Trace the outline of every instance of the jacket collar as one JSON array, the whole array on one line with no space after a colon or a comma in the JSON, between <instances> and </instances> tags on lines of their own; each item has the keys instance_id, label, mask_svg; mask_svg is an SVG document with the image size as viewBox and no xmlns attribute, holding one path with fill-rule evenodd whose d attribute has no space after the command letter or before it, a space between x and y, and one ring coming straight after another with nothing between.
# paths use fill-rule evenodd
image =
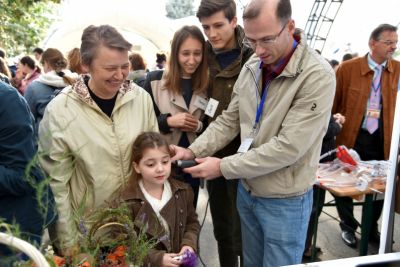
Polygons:
<instances>
[{"instance_id":1,"label":"jacket collar","mask_svg":"<svg viewBox=\"0 0 400 267\"><path fill-rule=\"evenodd\" d=\"M192 114L199 108L193 104L196 100L196 96L201 96L199 97L207 98L207 93L205 92L199 93L201 94L193 93L190 103L188 108L186 104L186 103L182 95L183 94L176 94L175 92L171 92L170 94L169 92L169 101L175 105L187 111ZM164 71L162 77L160 81L161 85L161 90L168 90L168 89L165 85L165 79L166 71Z\"/></svg>"},{"instance_id":2,"label":"jacket collar","mask_svg":"<svg viewBox=\"0 0 400 267\"><path fill-rule=\"evenodd\" d=\"M169 238L166 234L165 230L159 222L158 219L149 219L148 216L153 216L152 208L150 204L146 201L145 197L139 186L138 180L136 177L132 177L126 189L121 196L124 201L131 200L141 202L141 207L138 212L134 221L135 226L140 229L146 229L146 232L153 237L158 238L157 243L160 242L169 250L171 249L171 244ZM178 191L184 189L183 184L179 183L174 179L170 177L168 180L170 183L172 194L173 199ZM172 204L169 200L162 210L169 210L175 208L171 206ZM166 218L167 222L169 220Z\"/></svg>"},{"instance_id":3,"label":"jacket collar","mask_svg":"<svg viewBox=\"0 0 400 267\"><path fill-rule=\"evenodd\" d=\"M144 195L140 189L138 181L138 177L135 175L133 175L130 180L130 181L127 186L125 191L122 194L122 199L125 200L146 200ZM172 177L169 177L168 180L170 182L171 190L173 195L179 190L183 190L184 186Z\"/></svg>"},{"instance_id":4,"label":"jacket collar","mask_svg":"<svg viewBox=\"0 0 400 267\"><path fill-rule=\"evenodd\" d=\"M293 77L297 75L302 72L303 64L303 60L305 56L306 51L309 49L304 32L300 29L296 29L294 34L297 41L299 40L296 48L294 52L283 71L279 76ZM255 74L260 65L259 63L260 61L259 57L255 53L246 64L253 69Z\"/></svg>"},{"instance_id":5,"label":"jacket collar","mask_svg":"<svg viewBox=\"0 0 400 267\"><path fill-rule=\"evenodd\" d=\"M368 52L363 58L362 56L361 63L361 75L365 76L366 75L370 72L373 72L369 66L368 61ZM394 71L393 60L388 58L387 63L384 69L385 70L389 71L391 73Z\"/></svg>"},{"instance_id":6,"label":"jacket collar","mask_svg":"<svg viewBox=\"0 0 400 267\"><path fill-rule=\"evenodd\" d=\"M73 85L71 90L77 95L77 97L87 104L92 105L94 104L94 100L92 99L90 95L89 90L85 83L85 79L89 79L90 75L86 74L82 74L79 78L74 85ZM117 97L119 98L125 95L125 94L133 89L131 85L130 81L125 81L122 85L119 91L120 96Z\"/></svg>"}]
</instances>

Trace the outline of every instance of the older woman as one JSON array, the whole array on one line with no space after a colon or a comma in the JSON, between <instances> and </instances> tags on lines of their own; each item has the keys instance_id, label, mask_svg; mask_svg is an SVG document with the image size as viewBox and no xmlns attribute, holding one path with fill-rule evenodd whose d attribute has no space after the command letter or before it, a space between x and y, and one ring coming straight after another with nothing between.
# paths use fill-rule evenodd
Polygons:
<instances>
[{"instance_id":1,"label":"older woman","mask_svg":"<svg viewBox=\"0 0 400 267\"><path fill-rule=\"evenodd\" d=\"M132 171L131 158L131 147L134 140L139 133L145 131L158 131L157 121L154 112L151 98L142 88L126 80L129 70L128 52L132 47L115 28L107 25L101 26L89 26L84 30L81 40L81 51L82 65L90 75L82 75L75 84L64 89L47 107L39 129L39 147L41 164L51 178L50 184L55 196L59 217L55 227L56 240L52 235L53 240L60 254L69 254L76 243L79 235L79 222L85 222L90 212L97 209L117 197L120 193Z\"/></svg>"}]
</instances>

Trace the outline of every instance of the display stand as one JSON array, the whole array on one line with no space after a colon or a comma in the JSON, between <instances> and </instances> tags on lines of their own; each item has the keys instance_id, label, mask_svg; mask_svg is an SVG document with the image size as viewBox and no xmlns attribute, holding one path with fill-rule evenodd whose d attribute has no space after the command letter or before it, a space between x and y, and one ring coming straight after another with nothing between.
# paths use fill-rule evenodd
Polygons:
<instances>
[{"instance_id":1,"label":"display stand","mask_svg":"<svg viewBox=\"0 0 400 267\"><path fill-rule=\"evenodd\" d=\"M392 252L393 235L394 219L394 206L397 171L399 151L400 127L400 77L399 79L398 88L397 92L395 113L394 118L392 134L391 146L389 160L392 163L387 176L386 190L385 193L385 198L382 216L381 236L380 243L379 254L382 254Z\"/></svg>"}]
</instances>

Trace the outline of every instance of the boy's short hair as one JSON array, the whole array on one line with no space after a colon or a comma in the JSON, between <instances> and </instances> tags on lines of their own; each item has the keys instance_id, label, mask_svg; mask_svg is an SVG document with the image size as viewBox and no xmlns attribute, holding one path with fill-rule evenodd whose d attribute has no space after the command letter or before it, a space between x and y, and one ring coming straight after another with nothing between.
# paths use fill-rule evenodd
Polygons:
<instances>
[{"instance_id":1,"label":"boy's short hair","mask_svg":"<svg viewBox=\"0 0 400 267\"><path fill-rule=\"evenodd\" d=\"M197 18L200 20L203 18L208 17L220 11L223 11L226 18L230 21L236 16L236 4L234 0L202 0L196 13Z\"/></svg>"}]
</instances>

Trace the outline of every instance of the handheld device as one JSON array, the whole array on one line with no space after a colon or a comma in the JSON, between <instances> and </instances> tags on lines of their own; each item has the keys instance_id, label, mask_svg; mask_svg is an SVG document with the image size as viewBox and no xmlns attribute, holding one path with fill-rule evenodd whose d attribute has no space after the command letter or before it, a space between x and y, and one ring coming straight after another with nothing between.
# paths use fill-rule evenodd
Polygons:
<instances>
[{"instance_id":1,"label":"handheld device","mask_svg":"<svg viewBox=\"0 0 400 267\"><path fill-rule=\"evenodd\" d=\"M195 160L177 160L176 163L177 166L181 168L187 168L192 167L198 164Z\"/></svg>"}]
</instances>

